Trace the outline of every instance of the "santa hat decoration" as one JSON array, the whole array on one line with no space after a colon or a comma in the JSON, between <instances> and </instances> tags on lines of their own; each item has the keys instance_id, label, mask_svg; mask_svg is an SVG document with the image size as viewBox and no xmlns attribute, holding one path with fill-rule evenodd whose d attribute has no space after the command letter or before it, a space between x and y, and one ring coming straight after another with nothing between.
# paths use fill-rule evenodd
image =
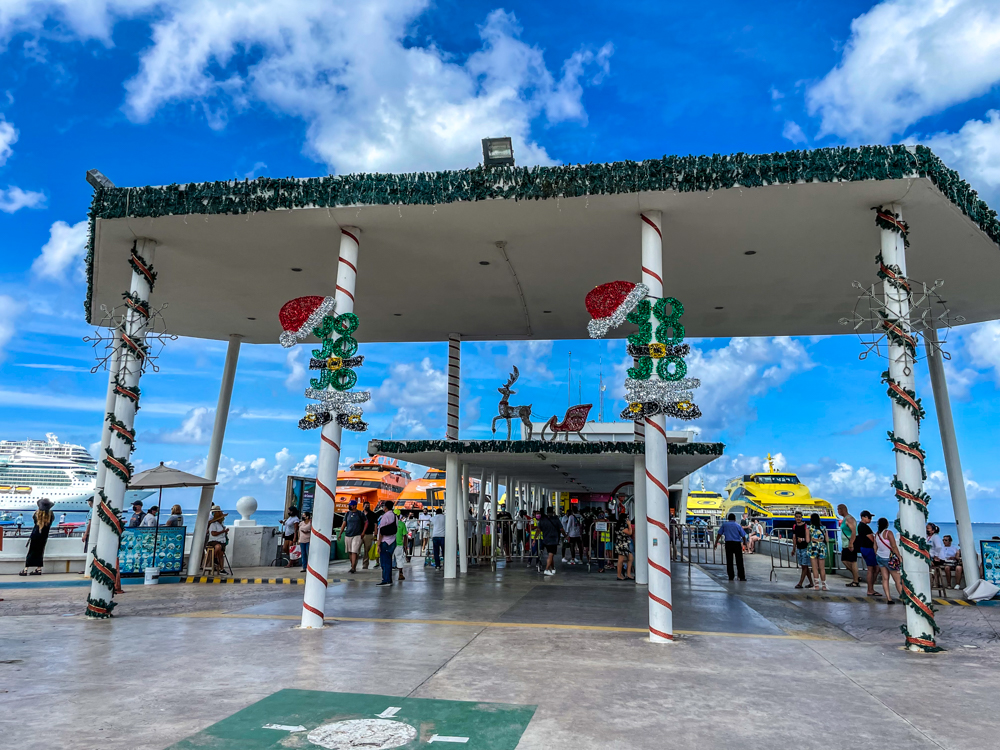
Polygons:
<instances>
[{"instance_id":1,"label":"santa hat decoration","mask_svg":"<svg viewBox=\"0 0 1000 750\"><path fill-rule=\"evenodd\" d=\"M585 305L592 318L588 325L590 338L602 338L608 331L621 325L628 315L650 291L645 284L626 281L613 281L596 287L588 293L585 299Z\"/></svg>"},{"instance_id":2,"label":"santa hat decoration","mask_svg":"<svg viewBox=\"0 0 1000 750\"><path fill-rule=\"evenodd\" d=\"M279 339L282 346L288 348L294 345L300 340L309 335L312 330L322 322L323 318L335 310L335 297L305 296L288 301L281 309L279 313L279 319L283 329Z\"/></svg>"}]
</instances>

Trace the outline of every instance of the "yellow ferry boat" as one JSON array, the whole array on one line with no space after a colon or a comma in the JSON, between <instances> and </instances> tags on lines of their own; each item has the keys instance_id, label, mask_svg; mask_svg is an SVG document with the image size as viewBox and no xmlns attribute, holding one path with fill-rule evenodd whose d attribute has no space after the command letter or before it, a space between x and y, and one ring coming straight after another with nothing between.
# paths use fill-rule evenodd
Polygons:
<instances>
[{"instance_id":1,"label":"yellow ferry boat","mask_svg":"<svg viewBox=\"0 0 1000 750\"><path fill-rule=\"evenodd\" d=\"M818 513L824 526L830 529L837 528L838 521L831 503L812 496L810 491L794 473L775 471L772 457L768 454L768 471L743 475L729 480L725 488L726 499L723 505L723 515L736 514L738 521L744 512L752 519L759 519L769 532L776 529L790 528L793 524L795 511L801 511L807 520L812 513Z\"/></svg>"},{"instance_id":2,"label":"yellow ferry boat","mask_svg":"<svg viewBox=\"0 0 1000 750\"><path fill-rule=\"evenodd\" d=\"M410 479L409 472L399 467L398 461L377 455L352 464L349 469L339 471L336 490L335 513L339 515L348 512L350 500L358 500L358 509L362 509L365 502L370 503L373 510L380 503L386 500L397 501Z\"/></svg>"},{"instance_id":3,"label":"yellow ferry boat","mask_svg":"<svg viewBox=\"0 0 1000 750\"><path fill-rule=\"evenodd\" d=\"M725 499L723 495L717 492L707 491L702 483L701 489L688 491L687 508L685 523L693 523L699 520L703 521L710 525L717 525L723 519L723 507Z\"/></svg>"}]
</instances>

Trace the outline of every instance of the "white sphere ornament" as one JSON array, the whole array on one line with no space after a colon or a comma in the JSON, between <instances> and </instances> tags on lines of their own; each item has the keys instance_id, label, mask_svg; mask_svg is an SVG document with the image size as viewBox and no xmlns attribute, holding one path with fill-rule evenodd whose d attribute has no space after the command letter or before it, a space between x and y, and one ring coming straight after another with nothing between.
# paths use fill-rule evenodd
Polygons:
<instances>
[{"instance_id":1,"label":"white sphere ornament","mask_svg":"<svg viewBox=\"0 0 1000 750\"><path fill-rule=\"evenodd\" d=\"M249 519L258 508L258 502L253 496L243 496L236 503L236 510L241 514L241 519L235 522L237 526L251 526L256 525L256 521Z\"/></svg>"}]
</instances>

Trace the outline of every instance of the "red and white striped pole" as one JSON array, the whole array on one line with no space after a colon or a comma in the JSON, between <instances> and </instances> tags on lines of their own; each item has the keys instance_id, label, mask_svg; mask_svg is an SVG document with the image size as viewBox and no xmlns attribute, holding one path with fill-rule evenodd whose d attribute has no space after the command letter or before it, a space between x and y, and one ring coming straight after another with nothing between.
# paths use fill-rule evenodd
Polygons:
<instances>
[{"instance_id":1,"label":"red and white striped pole","mask_svg":"<svg viewBox=\"0 0 1000 750\"><path fill-rule=\"evenodd\" d=\"M645 459L646 529L648 564L648 589L650 642L665 643L673 640L670 558L667 446L664 415L645 418ZM649 287L649 297L655 300L663 297L661 211L646 211L641 214L642 268L642 282ZM659 379L655 369L650 378ZM636 522L642 524L637 515Z\"/></svg>"},{"instance_id":2,"label":"red and white striped pole","mask_svg":"<svg viewBox=\"0 0 1000 750\"><path fill-rule=\"evenodd\" d=\"M317 469L317 481L313 508L312 535L308 557L301 624L302 628L323 628L335 502L335 497L341 449L342 427L335 419L323 427ZM360 229L345 226L341 231L340 248L335 297L337 315L353 312L358 260Z\"/></svg>"}]
</instances>

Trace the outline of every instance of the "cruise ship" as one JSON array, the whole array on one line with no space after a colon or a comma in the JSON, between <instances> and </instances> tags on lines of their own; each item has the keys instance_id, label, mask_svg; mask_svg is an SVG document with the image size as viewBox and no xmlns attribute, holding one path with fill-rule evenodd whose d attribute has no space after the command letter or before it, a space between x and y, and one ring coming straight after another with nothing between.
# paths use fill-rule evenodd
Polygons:
<instances>
[{"instance_id":1,"label":"cruise ship","mask_svg":"<svg viewBox=\"0 0 1000 750\"><path fill-rule=\"evenodd\" d=\"M45 440L0 441L0 511L34 511L39 498L47 497L54 502L53 511L88 511L87 500L94 496L97 462L82 446L60 443L55 435L48 433Z\"/></svg>"}]
</instances>

